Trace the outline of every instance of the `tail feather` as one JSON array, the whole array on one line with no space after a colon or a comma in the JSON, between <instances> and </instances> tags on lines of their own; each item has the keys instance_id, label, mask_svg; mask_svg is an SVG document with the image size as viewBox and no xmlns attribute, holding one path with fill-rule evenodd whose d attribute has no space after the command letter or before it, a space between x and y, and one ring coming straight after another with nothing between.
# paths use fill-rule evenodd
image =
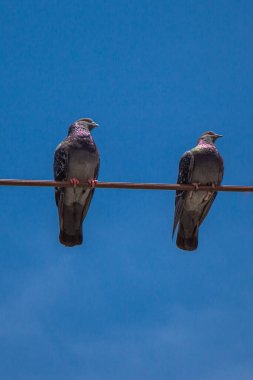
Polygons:
<instances>
[{"instance_id":1,"label":"tail feather","mask_svg":"<svg viewBox=\"0 0 253 380\"><path fill-rule=\"evenodd\" d=\"M59 239L62 244L69 247L82 244L83 240L82 231L82 216L83 210L81 204L75 203L70 206L63 205L59 208L60 230Z\"/></svg>"},{"instance_id":2,"label":"tail feather","mask_svg":"<svg viewBox=\"0 0 253 380\"><path fill-rule=\"evenodd\" d=\"M59 240L63 245L70 247L77 245L81 245L83 241L82 232L78 233L80 234L72 235L68 235L65 231L61 230L60 229Z\"/></svg>"},{"instance_id":3,"label":"tail feather","mask_svg":"<svg viewBox=\"0 0 253 380\"><path fill-rule=\"evenodd\" d=\"M181 223L180 222L178 229L178 231L176 243L177 247L183 250L192 251L197 249L198 245L198 225L194 228L193 233L189 236L185 233L183 224Z\"/></svg>"}]
</instances>

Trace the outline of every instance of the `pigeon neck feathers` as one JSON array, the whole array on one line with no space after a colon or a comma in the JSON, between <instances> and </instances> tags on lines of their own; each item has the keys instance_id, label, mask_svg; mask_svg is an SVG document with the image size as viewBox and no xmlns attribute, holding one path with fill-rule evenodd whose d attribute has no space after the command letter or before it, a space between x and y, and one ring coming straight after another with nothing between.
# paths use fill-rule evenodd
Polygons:
<instances>
[{"instance_id":1,"label":"pigeon neck feathers","mask_svg":"<svg viewBox=\"0 0 253 380\"><path fill-rule=\"evenodd\" d=\"M192 150L194 152L202 152L206 151L215 153L216 155L218 154L218 150L214 143L213 142L209 142L202 139L199 139L198 143L197 144Z\"/></svg>"},{"instance_id":2,"label":"pigeon neck feathers","mask_svg":"<svg viewBox=\"0 0 253 380\"><path fill-rule=\"evenodd\" d=\"M68 136L81 137L87 137L91 136L90 132L88 128L82 125L83 126L76 124L72 124L74 125L71 125L68 132Z\"/></svg>"},{"instance_id":3,"label":"pigeon neck feathers","mask_svg":"<svg viewBox=\"0 0 253 380\"><path fill-rule=\"evenodd\" d=\"M197 145L200 146L208 146L215 147L215 146L214 142L210 140L206 140L205 138L200 138L198 141Z\"/></svg>"}]
</instances>

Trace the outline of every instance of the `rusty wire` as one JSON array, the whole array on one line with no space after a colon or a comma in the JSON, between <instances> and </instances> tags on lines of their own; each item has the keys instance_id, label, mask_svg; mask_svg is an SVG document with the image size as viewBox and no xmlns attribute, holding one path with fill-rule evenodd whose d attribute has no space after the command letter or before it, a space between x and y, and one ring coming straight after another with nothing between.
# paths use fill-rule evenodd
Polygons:
<instances>
[{"instance_id":1,"label":"rusty wire","mask_svg":"<svg viewBox=\"0 0 253 380\"><path fill-rule=\"evenodd\" d=\"M218 185L214 187L211 186L201 185L197 188L191 184L178 184L156 183L143 183L121 182L106 182L94 181L93 187L97 188L116 189L122 189L145 190L178 190L191 191L193 190L198 191L202 190L207 191L239 192L253 192L253 186L248 186L228 185L222 186ZM0 186L21 186L44 187L71 187L74 185L69 182L62 181L42 180L35 180L13 179L0 179ZM76 185L79 187L92 187L91 183L85 182L80 181L80 184Z\"/></svg>"}]
</instances>

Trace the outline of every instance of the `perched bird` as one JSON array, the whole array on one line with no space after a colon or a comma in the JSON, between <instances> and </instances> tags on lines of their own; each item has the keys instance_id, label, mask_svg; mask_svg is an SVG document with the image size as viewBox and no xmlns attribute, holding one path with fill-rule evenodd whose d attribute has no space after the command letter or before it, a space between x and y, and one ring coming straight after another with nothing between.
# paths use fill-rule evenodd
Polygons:
<instances>
[{"instance_id":1,"label":"perched bird","mask_svg":"<svg viewBox=\"0 0 253 380\"><path fill-rule=\"evenodd\" d=\"M190 150L184 153L180 160L179 167L179 171L177 184L194 184L197 190L199 184L204 185L209 185L213 187L220 184L222 180L224 171L223 160L218 151L215 145L216 139L223 136L210 131L202 134L198 141L197 146ZM178 248L191 251L196 249L198 245L198 233L199 227L205 218L218 192L206 191L187 191L177 190L175 198L175 209L173 231L172 237L178 224L177 244Z\"/></svg>"},{"instance_id":2,"label":"perched bird","mask_svg":"<svg viewBox=\"0 0 253 380\"><path fill-rule=\"evenodd\" d=\"M99 125L89 118L81 118L75 122L69 127L68 136L57 146L54 157L54 177L56 181L70 181L74 187L67 187L63 188L59 187L55 187L55 198L58 209L60 229L59 239L62 244L69 247L82 244L83 239L82 232L82 223L88 211L94 192L94 186L86 188L76 186L82 181L94 183L98 176L99 166L100 162L99 153L91 135L91 130Z\"/></svg>"}]
</instances>

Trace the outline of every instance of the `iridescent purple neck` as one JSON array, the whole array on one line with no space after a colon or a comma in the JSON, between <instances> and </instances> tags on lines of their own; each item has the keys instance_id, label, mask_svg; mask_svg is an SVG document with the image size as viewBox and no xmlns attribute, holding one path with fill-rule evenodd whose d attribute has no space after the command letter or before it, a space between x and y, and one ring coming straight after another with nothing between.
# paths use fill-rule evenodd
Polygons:
<instances>
[{"instance_id":1,"label":"iridescent purple neck","mask_svg":"<svg viewBox=\"0 0 253 380\"><path fill-rule=\"evenodd\" d=\"M210 141L206 141L205 139L200 138L198 141L197 147L198 146L202 148L206 148L210 150L217 151L218 151L214 143Z\"/></svg>"},{"instance_id":2,"label":"iridescent purple neck","mask_svg":"<svg viewBox=\"0 0 253 380\"><path fill-rule=\"evenodd\" d=\"M201 137L198 141L198 145L207 146L213 146L215 147L214 143L211 141L206 141L206 139L202 138Z\"/></svg>"},{"instance_id":3,"label":"iridescent purple neck","mask_svg":"<svg viewBox=\"0 0 253 380\"><path fill-rule=\"evenodd\" d=\"M71 125L69 129L68 135L76 136L76 137L80 136L81 137L90 136L90 134L89 130L82 126L74 124L75 125Z\"/></svg>"}]
</instances>

